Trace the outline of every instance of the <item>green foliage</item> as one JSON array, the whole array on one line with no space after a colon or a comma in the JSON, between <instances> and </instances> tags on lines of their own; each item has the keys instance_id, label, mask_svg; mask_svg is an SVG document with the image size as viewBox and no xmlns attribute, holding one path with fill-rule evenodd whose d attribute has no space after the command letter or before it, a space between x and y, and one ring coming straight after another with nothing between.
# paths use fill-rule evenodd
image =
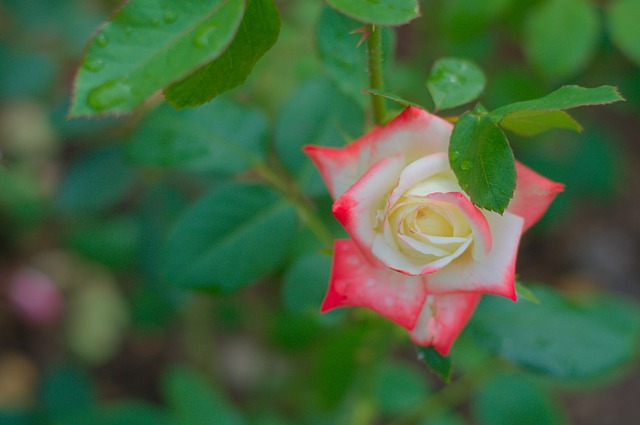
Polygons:
<instances>
[{"instance_id":1,"label":"green foliage","mask_svg":"<svg viewBox=\"0 0 640 425\"><path fill-rule=\"evenodd\" d=\"M419 8L419 4L417 0L327 0L330 5L340 12L352 18L365 23L374 24L383 26L396 25L402 25L416 18L420 15Z\"/></svg>"},{"instance_id":2,"label":"green foliage","mask_svg":"<svg viewBox=\"0 0 640 425\"><path fill-rule=\"evenodd\" d=\"M482 208L500 213L506 209L515 189L516 177L513 153L504 134L483 110L478 108L462 115L454 128L450 141L449 156L451 166L461 186L469 195L473 203Z\"/></svg>"},{"instance_id":3,"label":"green foliage","mask_svg":"<svg viewBox=\"0 0 640 425\"><path fill-rule=\"evenodd\" d=\"M357 102L363 107L367 104L368 100L361 90L369 86L369 78L366 68L366 53L365 44L359 44L362 33L356 31L362 24L347 17L330 8L324 8L319 19L316 35L318 54L327 73L337 87ZM393 56L393 40L390 30L377 28L383 31L382 39L383 49L382 57L384 66L388 66Z\"/></svg>"},{"instance_id":4,"label":"green foliage","mask_svg":"<svg viewBox=\"0 0 640 425\"><path fill-rule=\"evenodd\" d=\"M540 303L516 302L496 297L484 297L466 331L478 342L497 355L526 368L561 379L579 379L599 377L626 363L637 352L640 333L640 316L636 306L625 303L618 299L601 295L596 298L580 301L567 299L544 287L539 286L530 288Z\"/></svg>"},{"instance_id":5,"label":"green foliage","mask_svg":"<svg viewBox=\"0 0 640 425\"><path fill-rule=\"evenodd\" d=\"M163 392L175 419L175 424L180 425L242 425L247 423L242 416L218 391L214 390L204 377L196 371L186 367L174 367L166 372L163 382Z\"/></svg>"},{"instance_id":6,"label":"green foliage","mask_svg":"<svg viewBox=\"0 0 640 425\"><path fill-rule=\"evenodd\" d=\"M552 401L550 396L539 383L523 376L515 375L500 374L491 378L481 389L474 399L472 406L479 425L511 424L526 425L561 425L565 423L557 405Z\"/></svg>"},{"instance_id":7,"label":"green foliage","mask_svg":"<svg viewBox=\"0 0 640 425\"><path fill-rule=\"evenodd\" d=\"M418 357L427 364L432 372L436 374L439 378L448 383L451 377L452 369L451 361L450 357L446 357L437 352L433 347L429 346L430 347L418 347Z\"/></svg>"},{"instance_id":8,"label":"green foliage","mask_svg":"<svg viewBox=\"0 0 640 425\"><path fill-rule=\"evenodd\" d=\"M331 256L321 253L312 253L298 257L290 266L284 276L283 291L282 295L284 304L287 309L293 312L298 312L317 311L318 307L321 303L325 293L325 286L329 279L329 274L331 263Z\"/></svg>"},{"instance_id":9,"label":"green foliage","mask_svg":"<svg viewBox=\"0 0 640 425\"><path fill-rule=\"evenodd\" d=\"M164 90L166 100L173 106L179 109L197 106L207 102L224 92L243 84L248 77L257 61L274 45L279 35L280 25L279 13L272 0L248 0L247 7L236 36L231 44L223 54L212 62L199 69L185 79L172 84Z\"/></svg>"},{"instance_id":10,"label":"green foliage","mask_svg":"<svg viewBox=\"0 0 640 425\"><path fill-rule=\"evenodd\" d=\"M491 118L498 121L509 114L519 111L529 111L533 112L544 111L556 111L570 109L578 107L608 104L624 100L618 91L616 87L608 86L602 86L594 88L587 88L576 86L564 86L559 89L541 98L537 99L513 103L493 110L490 114Z\"/></svg>"},{"instance_id":11,"label":"green foliage","mask_svg":"<svg viewBox=\"0 0 640 425\"><path fill-rule=\"evenodd\" d=\"M70 112L74 116L129 112L138 106L155 92L188 74L194 68L202 65L221 55L231 42L237 31L244 12L245 0L231 0L183 1L170 5L158 0L136 0L126 5L98 32L89 45L75 82L74 101Z\"/></svg>"},{"instance_id":12,"label":"green foliage","mask_svg":"<svg viewBox=\"0 0 640 425\"><path fill-rule=\"evenodd\" d=\"M555 79L563 79L571 76L586 66L594 53L600 32L598 15L595 7L586 0L546 0L530 12L525 24L524 39L525 50L529 59L545 76Z\"/></svg>"},{"instance_id":13,"label":"green foliage","mask_svg":"<svg viewBox=\"0 0 640 425\"><path fill-rule=\"evenodd\" d=\"M181 217L167 243L165 254L165 278L168 283L187 289L203 289L225 292L230 292L250 283L279 267L284 259L297 232L295 212L291 206L275 193L262 185L228 183L216 188L193 206Z\"/></svg>"},{"instance_id":14,"label":"green foliage","mask_svg":"<svg viewBox=\"0 0 640 425\"><path fill-rule=\"evenodd\" d=\"M296 179L305 192L315 195L326 193L326 189L317 170L302 151L303 145L312 144L337 147L345 144L362 133L364 116L357 104L337 90L330 82L324 79L317 79L305 83L283 107L278 117L275 132L275 148L283 164Z\"/></svg>"},{"instance_id":15,"label":"green foliage","mask_svg":"<svg viewBox=\"0 0 640 425\"><path fill-rule=\"evenodd\" d=\"M136 170L125 164L122 158L122 152L120 148L111 147L98 150L80 158L72 164L63 181L56 200L56 204L59 210L70 215L95 213L109 209L116 205L132 187L136 179Z\"/></svg>"},{"instance_id":16,"label":"green foliage","mask_svg":"<svg viewBox=\"0 0 640 425\"><path fill-rule=\"evenodd\" d=\"M640 66L640 45L637 40L640 39L640 28L638 25L638 16L640 16L640 3L636 0L617 0L612 2L608 7L607 12L608 25L612 41L626 56Z\"/></svg>"},{"instance_id":17,"label":"green foliage","mask_svg":"<svg viewBox=\"0 0 640 425\"><path fill-rule=\"evenodd\" d=\"M181 167L195 171L231 174L244 170L262 159L265 151L267 132L266 118L258 111L220 97L213 102L196 109L181 111L175 111L167 105L162 105L150 115L132 137L126 148L127 159L136 165L166 167Z\"/></svg>"},{"instance_id":18,"label":"green foliage","mask_svg":"<svg viewBox=\"0 0 640 425\"><path fill-rule=\"evenodd\" d=\"M443 58L435 62L432 68L427 82L427 86L435 104L436 110L447 109L462 105L470 102L478 98L484 89L486 82L484 74L480 68L472 62L468 60L455 58Z\"/></svg>"},{"instance_id":19,"label":"green foliage","mask_svg":"<svg viewBox=\"0 0 640 425\"><path fill-rule=\"evenodd\" d=\"M582 127L567 113L563 111L525 110L523 111L516 111L505 115L500 122L500 126L519 135L529 137L537 135L550 129L566 129L578 132L582 131Z\"/></svg>"},{"instance_id":20,"label":"green foliage","mask_svg":"<svg viewBox=\"0 0 640 425\"><path fill-rule=\"evenodd\" d=\"M424 374L412 366L403 362L395 361L385 361L380 366L376 373L376 379L374 393L376 404L383 414L392 415L398 415L409 410L422 402L428 397L430 390L428 383Z\"/></svg>"}]
</instances>

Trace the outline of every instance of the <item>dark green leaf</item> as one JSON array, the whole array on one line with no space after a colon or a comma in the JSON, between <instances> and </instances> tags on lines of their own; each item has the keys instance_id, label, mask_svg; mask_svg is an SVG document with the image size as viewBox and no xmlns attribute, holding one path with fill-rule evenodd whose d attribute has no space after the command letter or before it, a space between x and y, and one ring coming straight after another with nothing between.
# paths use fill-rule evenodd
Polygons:
<instances>
[{"instance_id":1,"label":"dark green leaf","mask_svg":"<svg viewBox=\"0 0 640 425\"><path fill-rule=\"evenodd\" d=\"M562 419L559 407L553 402L551 398L536 381L515 375L497 375L479 388L479 392L473 401L472 407L479 425L515 424L522 425L561 425L565 423Z\"/></svg>"},{"instance_id":2,"label":"dark green leaf","mask_svg":"<svg viewBox=\"0 0 640 425\"><path fill-rule=\"evenodd\" d=\"M419 5L417 0L325 0L334 8L344 14L352 18L361 22L386 26L404 24L420 16Z\"/></svg>"},{"instance_id":3,"label":"dark green leaf","mask_svg":"<svg viewBox=\"0 0 640 425\"><path fill-rule=\"evenodd\" d=\"M172 82L182 78L194 69L216 58L228 47L237 31L244 11L244 0L187 0L169 3L159 0L136 0L125 5L96 35L90 43L75 81L75 89L71 115L76 116L130 112L154 93Z\"/></svg>"},{"instance_id":4,"label":"dark green leaf","mask_svg":"<svg viewBox=\"0 0 640 425\"><path fill-rule=\"evenodd\" d=\"M556 294L551 290L540 286L530 287L539 304L522 301L515 302L494 296L484 297L467 328L468 333L480 344L496 354L524 367L559 378L569 379L590 378L600 376L629 361L637 352L640 333L640 317L637 307L617 299L601 295L585 301L573 302Z\"/></svg>"},{"instance_id":5,"label":"dark green leaf","mask_svg":"<svg viewBox=\"0 0 640 425\"><path fill-rule=\"evenodd\" d=\"M584 106L608 104L624 100L615 86L602 86L594 88L587 88L571 85L573 86L564 86L557 90L541 98L509 104L491 111L489 115L494 121L498 122L503 119L508 114L520 111L528 111L538 113L542 111L559 111Z\"/></svg>"},{"instance_id":6,"label":"dark green leaf","mask_svg":"<svg viewBox=\"0 0 640 425\"><path fill-rule=\"evenodd\" d=\"M448 0L442 3L442 9L440 17L444 32L448 38L457 41L463 41L481 38L487 25L501 15L513 0Z\"/></svg>"},{"instance_id":7,"label":"dark green leaf","mask_svg":"<svg viewBox=\"0 0 640 425\"><path fill-rule=\"evenodd\" d=\"M121 150L117 148L105 148L87 154L72 164L61 185L56 202L59 209L68 214L96 213L114 206L132 186L136 177L135 170L124 163Z\"/></svg>"},{"instance_id":8,"label":"dark green leaf","mask_svg":"<svg viewBox=\"0 0 640 425\"><path fill-rule=\"evenodd\" d=\"M127 159L135 164L165 167L184 167L197 171L204 171L225 174L232 174L246 169L265 155L267 124L266 119L260 112L220 97L213 102L198 108L182 111L176 111L166 105L162 105L148 117L127 146Z\"/></svg>"},{"instance_id":9,"label":"dark green leaf","mask_svg":"<svg viewBox=\"0 0 640 425\"><path fill-rule=\"evenodd\" d=\"M40 390L41 405L44 411L49 415L57 415L68 414L79 410L86 409L94 404L96 399L96 393L88 373L76 365L67 364L48 371L44 377Z\"/></svg>"},{"instance_id":10,"label":"dark green leaf","mask_svg":"<svg viewBox=\"0 0 640 425\"><path fill-rule=\"evenodd\" d=\"M112 268L121 270L126 269L134 265L138 257L139 229L135 220L129 217L117 217L98 221L81 222L74 222L65 239L65 243L68 247L81 254L86 258L103 264Z\"/></svg>"},{"instance_id":11,"label":"dark green leaf","mask_svg":"<svg viewBox=\"0 0 640 425\"><path fill-rule=\"evenodd\" d=\"M302 147L307 144L313 144L338 147L343 146L363 132L364 115L360 107L339 91L328 80L312 80L301 87L293 97L283 108L278 117L275 134L275 143L276 149L283 163L287 168L297 179L304 191L314 195L326 193L326 188L316 168L302 151Z\"/></svg>"},{"instance_id":12,"label":"dark green leaf","mask_svg":"<svg viewBox=\"0 0 640 425\"><path fill-rule=\"evenodd\" d=\"M181 287L206 289L228 292L250 283L276 269L282 262L288 253L297 231L295 210L280 197L265 186L245 184L226 184L214 190L189 209L179 221L167 244L165 269L167 282Z\"/></svg>"},{"instance_id":13,"label":"dark green leaf","mask_svg":"<svg viewBox=\"0 0 640 425\"><path fill-rule=\"evenodd\" d=\"M513 194L516 182L515 163L512 151L504 134L486 114L477 109L463 114L455 125L451 138L449 150L449 157L452 168L461 186L469 195L473 203L482 208L500 213L506 209Z\"/></svg>"},{"instance_id":14,"label":"dark green leaf","mask_svg":"<svg viewBox=\"0 0 640 425\"><path fill-rule=\"evenodd\" d=\"M640 38L640 27L638 24L638 18L640 15L640 3L636 0L617 0L612 2L608 5L607 14L609 28L612 41L624 54L636 63L640 67L640 43L637 42Z\"/></svg>"},{"instance_id":15,"label":"dark green leaf","mask_svg":"<svg viewBox=\"0 0 640 425\"><path fill-rule=\"evenodd\" d=\"M418 357L426 363L431 371L433 372L445 382L449 382L451 376L452 368L450 357L446 357L437 352L433 347L429 346L430 347L418 347Z\"/></svg>"},{"instance_id":16,"label":"dark green leaf","mask_svg":"<svg viewBox=\"0 0 640 425\"><path fill-rule=\"evenodd\" d=\"M404 106L405 107L414 106L423 109L427 109L422 106L404 99L399 96L395 94L380 90L372 89L365 89L364 92L370 94L371 94L385 98Z\"/></svg>"},{"instance_id":17,"label":"dark green leaf","mask_svg":"<svg viewBox=\"0 0 640 425\"><path fill-rule=\"evenodd\" d=\"M597 11L590 2L583 0L548 0L534 9L529 15L525 24L524 39L525 50L531 62L545 75L552 78L562 79L573 75L585 66L591 58L597 46L600 28Z\"/></svg>"},{"instance_id":18,"label":"dark green leaf","mask_svg":"<svg viewBox=\"0 0 640 425\"><path fill-rule=\"evenodd\" d=\"M278 11L272 0L248 0L246 11L242 22L232 43L222 55L183 80L175 83L165 89L164 93L167 100L171 105L178 109L197 106L207 102L224 92L234 88L244 83L257 62L276 42L280 28L280 19Z\"/></svg>"},{"instance_id":19,"label":"dark green leaf","mask_svg":"<svg viewBox=\"0 0 640 425\"><path fill-rule=\"evenodd\" d=\"M174 367L167 372L164 378L163 385L164 396L174 415L177 425L241 425L246 424L245 418L217 391L213 389L200 373L185 367Z\"/></svg>"},{"instance_id":20,"label":"dark green leaf","mask_svg":"<svg viewBox=\"0 0 640 425\"><path fill-rule=\"evenodd\" d=\"M299 258L291 264L284 277L283 293L282 295L284 304L287 309L294 312L318 311L324 297L329 280L331 264L331 256L324 254L315 252Z\"/></svg>"},{"instance_id":21,"label":"dark green leaf","mask_svg":"<svg viewBox=\"0 0 640 425\"><path fill-rule=\"evenodd\" d=\"M462 105L477 99L484 89L486 81L483 72L479 67L469 60L454 58L444 58L435 62L431 70L430 76L427 81L427 86L436 106L436 110L447 109Z\"/></svg>"},{"instance_id":22,"label":"dark green leaf","mask_svg":"<svg viewBox=\"0 0 640 425\"><path fill-rule=\"evenodd\" d=\"M351 19L330 8L325 8L322 12L316 32L318 54L328 75L340 90L355 100L363 107L367 106L368 98L361 90L369 86L369 78L366 68L366 42L359 46L359 41L362 36L359 32L353 32L363 25ZM386 28L376 30L382 30L383 58L383 67L389 64L393 55L393 46L392 33Z\"/></svg>"},{"instance_id":23,"label":"dark green leaf","mask_svg":"<svg viewBox=\"0 0 640 425\"><path fill-rule=\"evenodd\" d=\"M533 136L551 129L566 129L578 132L582 131L582 127L567 113L563 111L547 111L525 110L510 113L504 116L500 122L501 127L522 136Z\"/></svg>"}]
</instances>

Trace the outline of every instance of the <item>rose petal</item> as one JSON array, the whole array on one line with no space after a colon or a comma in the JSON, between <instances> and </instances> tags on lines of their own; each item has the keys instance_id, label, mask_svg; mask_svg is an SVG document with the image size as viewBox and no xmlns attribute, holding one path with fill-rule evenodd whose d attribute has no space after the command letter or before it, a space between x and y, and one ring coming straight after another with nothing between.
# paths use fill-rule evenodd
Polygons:
<instances>
[{"instance_id":1,"label":"rose petal","mask_svg":"<svg viewBox=\"0 0 640 425\"><path fill-rule=\"evenodd\" d=\"M404 167L405 161L402 156L384 158L372 167L345 193L334 203L332 210L334 215L353 239L360 247L363 252L367 253L370 261L375 262L374 257L369 253L377 234L376 229L382 216L377 216L377 211L383 211L386 205L386 198L385 194L391 191L400 173Z\"/></svg>"},{"instance_id":2,"label":"rose petal","mask_svg":"<svg viewBox=\"0 0 640 425\"><path fill-rule=\"evenodd\" d=\"M473 205L469 199L459 192L449 192L447 193L431 193L426 197L429 199L456 205L468 221L471 228L474 239L474 248L472 253L475 260L481 259L484 254L488 254L492 246L492 234L490 230L489 225L485 216L478 208Z\"/></svg>"},{"instance_id":3,"label":"rose petal","mask_svg":"<svg viewBox=\"0 0 640 425\"><path fill-rule=\"evenodd\" d=\"M468 252L464 254L444 268L428 276L427 281L427 289L431 293L477 292L494 294L516 299L515 286L515 267L516 257L524 220L519 216L506 212L502 215L490 212L485 212L492 236L493 242L491 251L481 259L476 259Z\"/></svg>"},{"instance_id":4,"label":"rose petal","mask_svg":"<svg viewBox=\"0 0 640 425\"><path fill-rule=\"evenodd\" d=\"M402 172L394 189L389 197L387 208L391 208L400 198L404 194L413 186L427 179L435 174L450 170L447 153L443 152L433 154L423 157L406 166ZM442 182L437 179L432 179L431 185L436 187L431 187L427 189L427 193L436 192L444 192L457 189L460 189L453 176L448 181Z\"/></svg>"},{"instance_id":5,"label":"rose petal","mask_svg":"<svg viewBox=\"0 0 640 425\"><path fill-rule=\"evenodd\" d=\"M334 245L334 256L330 281L329 289L321 308L322 312L335 308L345 306L360 306L369 308L408 329L413 329L427 295L422 278L409 277L392 271L383 267L377 267L368 262L356 244L351 240L335 240Z\"/></svg>"},{"instance_id":6,"label":"rose petal","mask_svg":"<svg viewBox=\"0 0 640 425\"><path fill-rule=\"evenodd\" d=\"M520 216L524 218L523 233L527 230L540 219L546 211L556 195L564 190L564 184L554 182L540 175L516 160L517 183L513 198L508 206L507 210L512 213Z\"/></svg>"},{"instance_id":7,"label":"rose petal","mask_svg":"<svg viewBox=\"0 0 640 425\"><path fill-rule=\"evenodd\" d=\"M453 343L468 321L481 298L481 294L471 293L462 293L458 294L429 295L414 328L410 332L410 337L416 344L424 346L432 345L438 352L444 356L448 354Z\"/></svg>"},{"instance_id":8,"label":"rose petal","mask_svg":"<svg viewBox=\"0 0 640 425\"><path fill-rule=\"evenodd\" d=\"M308 154L319 170L333 198L337 199L345 192L373 165L384 158L401 154L410 162L421 157L437 152L447 152L452 125L438 117L430 114L420 108L409 107L385 126L375 128L370 132L342 148L335 148L315 146L304 146L304 151Z\"/></svg>"}]
</instances>

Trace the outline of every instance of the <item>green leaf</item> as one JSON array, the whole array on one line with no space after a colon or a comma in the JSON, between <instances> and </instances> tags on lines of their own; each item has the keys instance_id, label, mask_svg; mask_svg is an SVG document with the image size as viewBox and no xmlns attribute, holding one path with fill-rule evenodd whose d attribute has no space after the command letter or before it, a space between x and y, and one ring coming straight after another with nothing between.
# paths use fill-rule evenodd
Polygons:
<instances>
[{"instance_id":1,"label":"green leaf","mask_svg":"<svg viewBox=\"0 0 640 425\"><path fill-rule=\"evenodd\" d=\"M55 424L74 425L84 425L88 424L97 425L168 425L173 424L172 420L163 410L156 406L147 403L130 401L114 404L107 407L97 407L84 412L67 416L63 416L59 421L54 421Z\"/></svg>"},{"instance_id":2,"label":"green leaf","mask_svg":"<svg viewBox=\"0 0 640 425\"><path fill-rule=\"evenodd\" d=\"M528 286L519 281L516 281L516 292L519 299L526 300L535 304L540 304L540 301L534 294Z\"/></svg>"},{"instance_id":3,"label":"green leaf","mask_svg":"<svg viewBox=\"0 0 640 425\"><path fill-rule=\"evenodd\" d=\"M504 116L500 122L501 127L522 136L534 136L550 129L566 129L578 132L582 132L582 127L567 113L563 111L555 111L525 110L510 113Z\"/></svg>"},{"instance_id":4,"label":"green leaf","mask_svg":"<svg viewBox=\"0 0 640 425\"><path fill-rule=\"evenodd\" d=\"M121 149L117 147L109 147L88 153L72 164L60 187L56 202L58 209L67 214L94 214L112 207L130 190L136 178L135 170L123 162Z\"/></svg>"},{"instance_id":5,"label":"green leaf","mask_svg":"<svg viewBox=\"0 0 640 425\"><path fill-rule=\"evenodd\" d=\"M443 58L435 62L431 70L430 76L427 81L427 87L434 101L437 110L453 108L472 101L478 98L484 89L486 82L484 74L480 68L472 62L466 59L450 58Z\"/></svg>"},{"instance_id":6,"label":"green leaf","mask_svg":"<svg viewBox=\"0 0 640 425\"><path fill-rule=\"evenodd\" d=\"M485 0L481 1L473 0L448 0L442 3L442 9L440 15L441 25L446 38L455 41L463 41L478 38L483 35L487 26L505 11L514 0Z\"/></svg>"},{"instance_id":7,"label":"green leaf","mask_svg":"<svg viewBox=\"0 0 640 425\"><path fill-rule=\"evenodd\" d=\"M199 69L186 78L173 84L164 90L165 98L171 105L178 109L197 106L207 102L219 95L244 83L250 74L254 66L263 55L274 45L278 37L280 29L280 19L278 11L272 0L248 0L245 14L236 36L231 44L223 54L212 62Z\"/></svg>"},{"instance_id":8,"label":"green leaf","mask_svg":"<svg viewBox=\"0 0 640 425\"><path fill-rule=\"evenodd\" d=\"M130 112L154 93L172 82L184 77L195 68L215 59L229 46L238 29L244 10L245 0L188 0L168 3L162 0L134 0L126 5L98 32L89 45L76 78L74 96L70 114L76 116Z\"/></svg>"},{"instance_id":9,"label":"green leaf","mask_svg":"<svg viewBox=\"0 0 640 425\"><path fill-rule=\"evenodd\" d=\"M366 53L366 44L358 45L362 34L355 32L362 24L347 17L328 7L323 10L320 17L316 32L318 54L328 75L339 89L359 103L364 108L368 101L367 97L361 90L369 86L369 78L365 65L367 60ZM383 27L382 39L383 55L383 67L388 66L393 56L393 43L391 31Z\"/></svg>"},{"instance_id":10,"label":"green leaf","mask_svg":"<svg viewBox=\"0 0 640 425\"><path fill-rule=\"evenodd\" d=\"M472 403L474 415L480 425L512 424L525 425L560 425L564 424L559 406L555 404L548 393L535 381L523 376L502 374L494 376L480 388Z\"/></svg>"},{"instance_id":11,"label":"green leaf","mask_svg":"<svg viewBox=\"0 0 640 425\"><path fill-rule=\"evenodd\" d=\"M238 411L217 391L204 379L201 373L185 367L174 367L165 374L163 381L163 392L166 400L176 420L176 425L243 425L247 422Z\"/></svg>"},{"instance_id":12,"label":"green leaf","mask_svg":"<svg viewBox=\"0 0 640 425\"><path fill-rule=\"evenodd\" d=\"M388 99L401 105L405 107L414 106L422 109L426 109L425 107L415 103L406 100L395 94L380 90L372 89L365 89L364 92L370 94Z\"/></svg>"},{"instance_id":13,"label":"green leaf","mask_svg":"<svg viewBox=\"0 0 640 425\"><path fill-rule=\"evenodd\" d=\"M451 138L449 150L449 157L452 168L461 186L469 195L474 204L482 208L500 213L506 209L513 194L516 182L515 162L512 151L504 134L486 114L477 109L463 114L455 125Z\"/></svg>"},{"instance_id":14,"label":"green leaf","mask_svg":"<svg viewBox=\"0 0 640 425\"><path fill-rule=\"evenodd\" d=\"M561 297L550 289L539 286L531 286L532 294L540 300L540 305L524 301L515 302L494 296L484 297L467 328L467 332L480 344L499 356L503 357L523 367L559 378L566 379L592 378L604 375L632 359L637 352L640 333L640 317L637 306L616 298L601 295L577 302Z\"/></svg>"},{"instance_id":15,"label":"green leaf","mask_svg":"<svg viewBox=\"0 0 640 425\"><path fill-rule=\"evenodd\" d=\"M584 106L608 104L624 100L615 86L602 86L594 88L586 88L573 85L569 86L563 86L559 89L541 98L509 104L491 111L489 115L494 121L499 122L508 114L519 111L531 111L537 113L543 111L559 111Z\"/></svg>"},{"instance_id":16,"label":"green leaf","mask_svg":"<svg viewBox=\"0 0 640 425\"><path fill-rule=\"evenodd\" d=\"M71 413L80 410L86 409L95 404L96 398L96 392L88 373L77 365L73 364L64 364L47 371L43 378L40 389L40 404L47 415L54 416Z\"/></svg>"},{"instance_id":17,"label":"green leaf","mask_svg":"<svg viewBox=\"0 0 640 425\"><path fill-rule=\"evenodd\" d=\"M352 18L361 22L385 26L402 25L420 16L419 5L417 0L326 0L328 4L340 12Z\"/></svg>"},{"instance_id":18,"label":"green leaf","mask_svg":"<svg viewBox=\"0 0 640 425\"><path fill-rule=\"evenodd\" d=\"M450 381L452 370L451 360L450 357L446 357L437 352L433 347L429 346L430 347L417 347L418 351L418 357L424 361L428 365L429 369L433 372L446 383Z\"/></svg>"},{"instance_id":19,"label":"green leaf","mask_svg":"<svg viewBox=\"0 0 640 425\"><path fill-rule=\"evenodd\" d=\"M277 121L275 133L275 145L277 153L288 170L294 175L305 192L314 195L326 193L326 188L316 168L309 159L302 151L302 147L307 144L312 144L337 147L342 146L363 132L364 115L361 108L354 102L339 91L329 81L322 79L317 79L304 84L292 98L285 104L280 113Z\"/></svg>"},{"instance_id":20,"label":"green leaf","mask_svg":"<svg viewBox=\"0 0 640 425\"><path fill-rule=\"evenodd\" d=\"M414 366L398 361L388 361L381 364L376 374L376 379L373 393L377 406L383 414L393 415L397 415L410 410L418 405L427 398L430 391L428 377Z\"/></svg>"},{"instance_id":21,"label":"green leaf","mask_svg":"<svg viewBox=\"0 0 640 425\"><path fill-rule=\"evenodd\" d=\"M640 15L640 3L636 0L617 0L610 3L607 9L607 17L609 29L612 41L626 56L640 66L640 45L638 41L640 38L640 26L638 26L638 18Z\"/></svg>"},{"instance_id":22,"label":"green leaf","mask_svg":"<svg viewBox=\"0 0 640 425\"><path fill-rule=\"evenodd\" d=\"M330 275L331 261L331 257L325 254L314 252L298 258L292 263L284 276L283 292L282 296L284 305L289 311L296 312L318 311L325 294Z\"/></svg>"},{"instance_id":23,"label":"green leaf","mask_svg":"<svg viewBox=\"0 0 640 425\"><path fill-rule=\"evenodd\" d=\"M177 224L167 243L166 252L165 275L167 282L180 287L230 292L252 282L279 267L288 253L297 231L295 210L279 196L266 187L258 185L229 183L216 188L187 211Z\"/></svg>"},{"instance_id":24,"label":"green leaf","mask_svg":"<svg viewBox=\"0 0 640 425\"><path fill-rule=\"evenodd\" d=\"M248 168L265 155L267 132L267 121L261 112L238 104L223 97L199 108L177 111L166 105L162 105L147 117L140 129L135 133L126 148L127 159L137 165L168 167L182 167L197 171L203 171L224 174L233 174Z\"/></svg>"},{"instance_id":25,"label":"green leaf","mask_svg":"<svg viewBox=\"0 0 640 425\"><path fill-rule=\"evenodd\" d=\"M585 67L593 55L596 48L600 30L598 14L594 6L585 0L547 0L532 11L526 19L524 31L524 41L525 51L530 61L545 75L550 78L559 79L569 77Z\"/></svg>"}]
</instances>

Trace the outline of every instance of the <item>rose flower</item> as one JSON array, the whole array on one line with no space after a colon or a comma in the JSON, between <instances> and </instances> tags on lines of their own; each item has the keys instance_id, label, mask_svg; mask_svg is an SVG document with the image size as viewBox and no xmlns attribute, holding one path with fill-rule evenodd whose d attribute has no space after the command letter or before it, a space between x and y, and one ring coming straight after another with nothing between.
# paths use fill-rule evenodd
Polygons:
<instances>
[{"instance_id":1,"label":"rose flower","mask_svg":"<svg viewBox=\"0 0 640 425\"><path fill-rule=\"evenodd\" d=\"M454 341L471 316L482 294L495 294L515 299L515 263L521 234L539 220L563 185L550 181L516 161L517 183L513 199L502 215L475 207L459 185L448 161L448 147L452 129L451 124L418 108L409 107L387 125L379 127L342 148L308 146L304 149L318 168L334 200L333 212L352 239L335 240L333 263L328 292L322 305L322 311L344 306L360 306L369 308L406 328L415 344L426 346L432 345L441 355L447 355Z\"/></svg>"}]
</instances>

